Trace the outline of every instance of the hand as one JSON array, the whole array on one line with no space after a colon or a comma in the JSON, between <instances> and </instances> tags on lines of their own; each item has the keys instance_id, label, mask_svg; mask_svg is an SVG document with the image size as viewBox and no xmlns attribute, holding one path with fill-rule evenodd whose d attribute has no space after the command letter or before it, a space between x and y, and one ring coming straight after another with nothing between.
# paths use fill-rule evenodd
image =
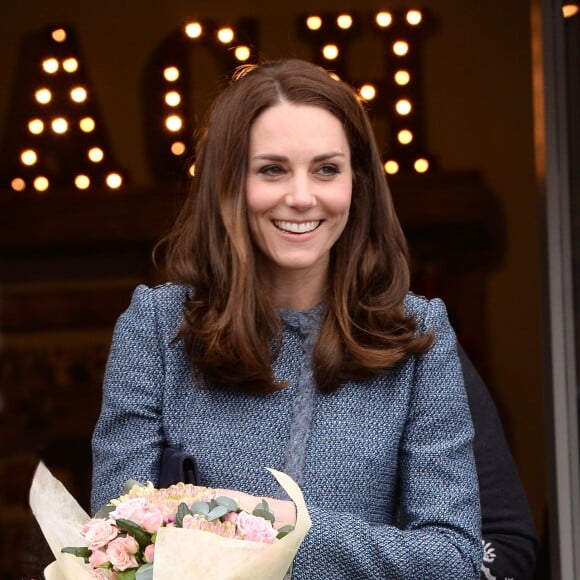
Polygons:
<instances>
[{"instance_id":1,"label":"hand","mask_svg":"<svg viewBox=\"0 0 580 580\"><path fill-rule=\"evenodd\" d=\"M296 522L296 508L294 503L289 500L283 500L267 497L255 496L231 489L214 488L217 496L224 496L229 497L237 501L240 508L245 511L251 513L255 507L262 499L266 500L276 518L274 526L277 529L286 525L290 525L295 526Z\"/></svg>"}]
</instances>

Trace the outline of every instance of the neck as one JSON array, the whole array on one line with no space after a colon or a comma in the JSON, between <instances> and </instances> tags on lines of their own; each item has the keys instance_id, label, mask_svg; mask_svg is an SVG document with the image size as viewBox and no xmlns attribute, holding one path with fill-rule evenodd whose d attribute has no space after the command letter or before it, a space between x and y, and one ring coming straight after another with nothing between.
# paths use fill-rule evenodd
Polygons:
<instances>
[{"instance_id":1,"label":"neck","mask_svg":"<svg viewBox=\"0 0 580 580\"><path fill-rule=\"evenodd\" d=\"M280 276L271 271L267 272L264 278L268 285L274 306L285 308L291 310L307 310L315 306L320 303L324 296L326 284L326 277L318 275L314 276L311 273L300 270L293 270L291 271L285 271L283 276Z\"/></svg>"}]
</instances>

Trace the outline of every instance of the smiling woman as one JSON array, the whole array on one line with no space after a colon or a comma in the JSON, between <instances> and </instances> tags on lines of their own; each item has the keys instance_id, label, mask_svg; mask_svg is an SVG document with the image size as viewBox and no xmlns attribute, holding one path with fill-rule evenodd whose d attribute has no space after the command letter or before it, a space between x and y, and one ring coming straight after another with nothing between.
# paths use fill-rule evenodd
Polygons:
<instances>
[{"instance_id":1,"label":"smiling woman","mask_svg":"<svg viewBox=\"0 0 580 580\"><path fill-rule=\"evenodd\" d=\"M349 145L343 128L337 118L321 108L283 102L264 111L256 120L250 132L247 190L248 220L253 240L261 251L260 275L268 281L272 298L280 306L299 310L314 307L322 297L326 283L330 251L344 230L348 219L352 190L352 174Z\"/></svg>"},{"instance_id":2,"label":"smiling woman","mask_svg":"<svg viewBox=\"0 0 580 580\"><path fill-rule=\"evenodd\" d=\"M295 580L478 578L481 561L480 511L476 470L472 449L473 431L454 335L441 300L428 300L410 293L406 243L395 212L368 116L352 89L312 64L294 59L244 68L215 102L199 147L192 190L165 245L165 260L172 283L152 288L138 287L130 306L117 322L105 380L102 412L93 436L93 509L118 493L127 477L158 482L162 450L168 446L196 457L201 484L249 502L265 496L288 523L294 523L294 507L265 473L265 465L284 471L301 484L313 524L293 563L292 576Z\"/></svg>"}]
</instances>

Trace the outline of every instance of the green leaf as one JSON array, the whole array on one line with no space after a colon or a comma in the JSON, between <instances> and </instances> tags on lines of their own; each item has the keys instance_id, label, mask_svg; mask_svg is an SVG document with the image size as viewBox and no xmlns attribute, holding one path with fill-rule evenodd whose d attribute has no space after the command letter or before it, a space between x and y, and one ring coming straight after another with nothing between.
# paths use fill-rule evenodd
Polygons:
<instances>
[{"instance_id":1,"label":"green leaf","mask_svg":"<svg viewBox=\"0 0 580 580\"><path fill-rule=\"evenodd\" d=\"M115 576L117 580L136 580L136 577L137 569L131 569L129 570L121 571L117 571L115 572Z\"/></svg>"},{"instance_id":2,"label":"green leaf","mask_svg":"<svg viewBox=\"0 0 580 580\"><path fill-rule=\"evenodd\" d=\"M295 527L291 525L285 525L278 529L277 539L280 539L292 532L294 531Z\"/></svg>"},{"instance_id":3,"label":"green leaf","mask_svg":"<svg viewBox=\"0 0 580 580\"><path fill-rule=\"evenodd\" d=\"M256 507L257 508L253 510L252 515L259 517L261 517L273 523L275 522L275 516L269 511Z\"/></svg>"},{"instance_id":4,"label":"green leaf","mask_svg":"<svg viewBox=\"0 0 580 580\"><path fill-rule=\"evenodd\" d=\"M229 511L226 507L221 505L218 505L212 509L207 515L206 517L208 521L212 521L222 517L226 515Z\"/></svg>"},{"instance_id":5,"label":"green leaf","mask_svg":"<svg viewBox=\"0 0 580 580\"><path fill-rule=\"evenodd\" d=\"M62 553L68 553L81 558L85 559L87 562L91 552L89 548L85 546L82 547L63 547L61 550Z\"/></svg>"},{"instance_id":6,"label":"green leaf","mask_svg":"<svg viewBox=\"0 0 580 580\"><path fill-rule=\"evenodd\" d=\"M237 502L233 499L229 497L225 496L220 496L215 499L218 504L227 508L228 512L235 512L238 510L238 506Z\"/></svg>"},{"instance_id":7,"label":"green leaf","mask_svg":"<svg viewBox=\"0 0 580 580\"><path fill-rule=\"evenodd\" d=\"M116 520L117 527L121 530L128 533L129 535L133 536L138 543L141 549L145 549L144 548L151 543L152 534L146 531L135 523L129 520L120 518Z\"/></svg>"},{"instance_id":8,"label":"green leaf","mask_svg":"<svg viewBox=\"0 0 580 580\"><path fill-rule=\"evenodd\" d=\"M183 520L186 515L192 515L191 511L190 510L186 504L182 502L182 503L179 504L176 516L176 524L179 528L183 526Z\"/></svg>"},{"instance_id":9,"label":"green leaf","mask_svg":"<svg viewBox=\"0 0 580 580\"><path fill-rule=\"evenodd\" d=\"M206 502L196 502L191 506L190 510L192 514L205 515L209 513L210 509L209 504Z\"/></svg>"}]
</instances>

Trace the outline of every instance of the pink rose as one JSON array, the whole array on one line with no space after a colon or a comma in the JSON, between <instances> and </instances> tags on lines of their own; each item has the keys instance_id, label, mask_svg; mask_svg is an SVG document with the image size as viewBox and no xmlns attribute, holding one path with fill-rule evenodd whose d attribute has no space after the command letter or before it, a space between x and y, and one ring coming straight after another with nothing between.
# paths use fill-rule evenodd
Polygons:
<instances>
[{"instance_id":1,"label":"pink rose","mask_svg":"<svg viewBox=\"0 0 580 580\"><path fill-rule=\"evenodd\" d=\"M114 568L120 571L122 571L139 566L134 556L139 548L138 542L130 535L123 537L119 537L109 543L106 549L106 553Z\"/></svg>"},{"instance_id":2,"label":"pink rose","mask_svg":"<svg viewBox=\"0 0 580 580\"><path fill-rule=\"evenodd\" d=\"M164 517L163 512L160 508L149 506L144 498L132 498L119 505L109 516L114 519L126 519L131 521L145 529L148 533L154 533L162 526Z\"/></svg>"},{"instance_id":3,"label":"pink rose","mask_svg":"<svg viewBox=\"0 0 580 580\"><path fill-rule=\"evenodd\" d=\"M272 527L271 522L263 518L242 511L238 516L236 522L239 534L246 540L256 541L266 543L273 543L275 540L278 532Z\"/></svg>"},{"instance_id":4,"label":"pink rose","mask_svg":"<svg viewBox=\"0 0 580 580\"><path fill-rule=\"evenodd\" d=\"M153 563L154 561L154 556L155 546L154 544L150 544L145 548L144 553L144 557L145 561L149 563Z\"/></svg>"},{"instance_id":5,"label":"pink rose","mask_svg":"<svg viewBox=\"0 0 580 580\"><path fill-rule=\"evenodd\" d=\"M98 568L105 564L109 562L108 558L106 554L103 550L98 549L93 551L92 552L89 557L89 563L92 568Z\"/></svg>"},{"instance_id":6,"label":"pink rose","mask_svg":"<svg viewBox=\"0 0 580 580\"><path fill-rule=\"evenodd\" d=\"M119 530L107 520L100 518L93 518L86 523L81 530L81 534L85 539L90 550L95 550L106 545L110 541L117 537Z\"/></svg>"},{"instance_id":7,"label":"pink rose","mask_svg":"<svg viewBox=\"0 0 580 580\"><path fill-rule=\"evenodd\" d=\"M238 517L238 513L234 512L229 512L224 518L225 521L227 522L231 522L235 523Z\"/></svg>"},{"instance_id":8,"label":"pink rose","mask_svg":"<svg viewBox=\"0 0 580 580\"><path fill-rule=\"evenodd\" d=\"M140 522L135 522L139 525L149 533L154 533L162 526L164 518L162 510L152 507L147 506L143 514Z\"/></svg>"}]
</instances>

